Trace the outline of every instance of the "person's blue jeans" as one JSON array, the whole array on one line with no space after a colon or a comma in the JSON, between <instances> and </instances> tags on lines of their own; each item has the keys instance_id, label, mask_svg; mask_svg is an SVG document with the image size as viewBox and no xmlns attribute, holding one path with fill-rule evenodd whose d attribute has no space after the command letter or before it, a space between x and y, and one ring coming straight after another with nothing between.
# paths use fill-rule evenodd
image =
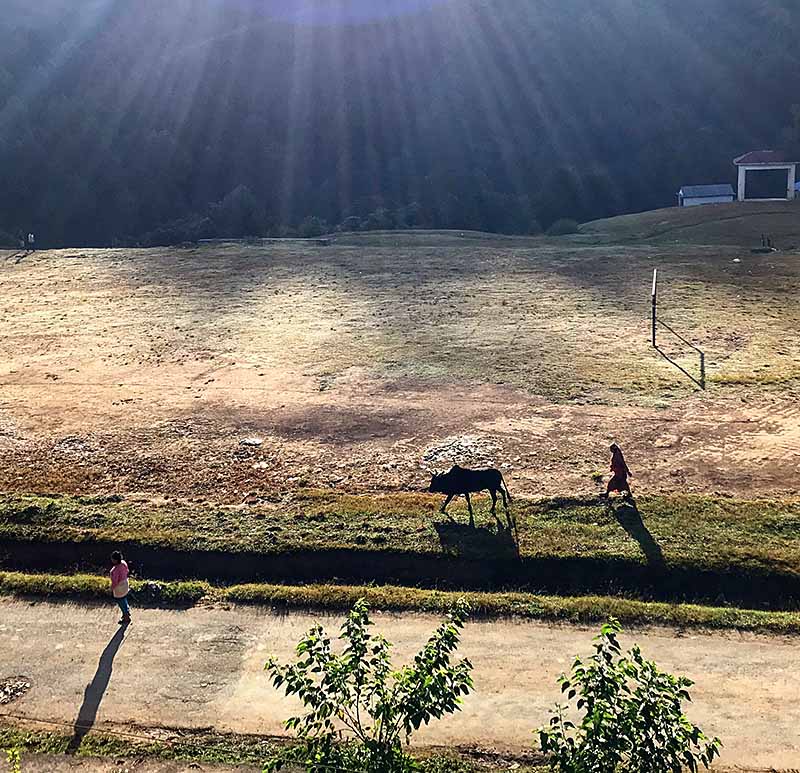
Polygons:
<instances>
[{"instance_id":1,"label":"person's blue jeans","mask_svg":"<svg viewBox=\"0 0 800 773\"><path fill-rule=\"evenodd\" d=\"M130 617L130 609L128 601L127 596L121 598L117 598L116 601L120 608L122 612L123 616Z\"/></svg>"}]
</instances>

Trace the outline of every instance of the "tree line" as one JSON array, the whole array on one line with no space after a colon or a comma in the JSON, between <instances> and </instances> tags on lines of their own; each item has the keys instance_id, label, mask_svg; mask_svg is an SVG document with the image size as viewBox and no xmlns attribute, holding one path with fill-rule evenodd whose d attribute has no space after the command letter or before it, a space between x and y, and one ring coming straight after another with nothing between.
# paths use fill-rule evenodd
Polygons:
<instances>
[{"instance_id":1,"label":"tree line","mask_svg":"<svg viewBox=\"0 0 800 773\"><path fill-rule=\"evenodd\" d=\"M92 2L76 8L65 0L11 1L0 25L5 43L0 56L0 240L13 244L29 230L45 245L165 244L201 238L313 235L336 229L451 228L534 234L565 217L581 221L672 205L682 184L734 181L733 157L748 150L797 143L800 120L789 85L800 82L800 7L792 0L707 0L703 4L620 0L450 0L415 2L412 13L337 24L329 12L322 23L270 15L268 4L251 0Z\"/></svg>"}]
</instances>

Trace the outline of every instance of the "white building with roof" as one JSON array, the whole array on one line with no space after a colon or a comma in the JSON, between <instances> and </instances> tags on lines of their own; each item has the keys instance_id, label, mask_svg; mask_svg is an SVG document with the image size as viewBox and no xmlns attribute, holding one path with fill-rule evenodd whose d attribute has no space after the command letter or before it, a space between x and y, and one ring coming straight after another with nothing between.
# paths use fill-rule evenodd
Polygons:
<instances>
[{"instance_id":1,"label":"white building with roof","mask_svg":"<svg viewBox=\"0 0 800 773\"><path fill-rule=\"evenodd\" d=\"M749 152L736 158L733 163L738 167L738 201L744 201L747 197L747 172L782 171L786 173L786 195L768 200L791 200L795 198L796 167L799 161L790 159L788 155L781 151L771 150L759 150Z\"/></svg>"}]
</instances>

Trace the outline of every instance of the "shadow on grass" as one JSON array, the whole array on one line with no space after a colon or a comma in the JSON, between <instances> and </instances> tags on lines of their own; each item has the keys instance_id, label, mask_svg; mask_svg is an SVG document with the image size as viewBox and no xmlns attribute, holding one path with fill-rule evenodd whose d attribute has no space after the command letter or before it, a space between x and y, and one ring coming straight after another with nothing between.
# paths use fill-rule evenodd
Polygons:
<instances>
[{"instance_id":1,"label":"shadow on grass","mask_svg":"<svg viewBox=\"0 0 800 773\"><path fill-rule=\"evenodd\" d=\"M566 509L572 509L578 507L596 507L598 504L598 499L596 495L590 495L586 496L577 496L573 497L563 496L556 496L542 502L541 506L544 512L555 511Z\"/></svg>"},{"instance_id":2,"label":"shadow on grass","mask_svg":"<svg viewBox=\"0 0 800 773\"><path fill-rule=\"evenodd\" d=\"M495 530L487 527L476 528L468 525L455 522L443 522L434 524L442 549L446 553L463 557L485 557L489 558L508 557L519 559L519 548L512 520L508 527L504 527L498 522Z\"/></svg>"},{"instance_id":3,"label":"shadow on grass","mask_svg":"<svg viewBox=\"0 0 800 773\"><path fill-rule=\"evenodd\" d=\"M652 569L662 571L666 569L666 564L661 547L650 532L644 523L635 501L631 498L626 498L618 503L609 502L609 508L613 513L616 519L629 536L636 540L645 556L648 564Z\"/></svg>"},{"instance_id":4,"label":"shadow on grass","mask_svg":"<svg viewBox=\"0 0 800 773\"><path fill-rule=\"evenodd\" d=\"M702 378L698 380L695 376L670 357L659 347L655 346L655 350L667 361L673 366L680 371L700 389L705 390L705 382Z\"/></svg>"},{"instance_id":5,"label":"shadow on grass","mask_svg":"<svg viewBox=\"0 0 800 773\"><path fill-rule=\"evenodd\" d=\"M497 530L495 526L473 529L465 524L433 523L441 548L431 533L432 543L419 550L309 547L269 553L252 551L184 550L132 541L122 543L103 540L73 542L12 539L0 534L0 558L4 571L47 572L101 571L111 550L118 549L136 557L141 576L163 580L200 580L218 583L372 583L489 591L509 589L564 595L587 594L632 594L648 600L745 605L760 609L797 610L800 603L800 575L792 567L779 564L759 565L744 561L718 565L712 561L696 563L691 555L677 555L660 572L652 568L664 562L660 548L637 512L626 509L618 515L621 526L642 546L647 562L636 556L538 553L534 534L527 554L518 555L515 540L506 528ZM156 597L150 603L161 604Z\"/></svg>"}]
</instances>

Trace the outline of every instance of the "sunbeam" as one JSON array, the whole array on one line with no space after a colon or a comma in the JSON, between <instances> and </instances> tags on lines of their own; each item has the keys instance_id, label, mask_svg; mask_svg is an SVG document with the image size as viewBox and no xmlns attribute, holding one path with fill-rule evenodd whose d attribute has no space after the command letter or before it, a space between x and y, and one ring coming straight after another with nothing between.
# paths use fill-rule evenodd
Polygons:
<instances>
[{"instance_id":1,"label":"sunbeam","mask_svg":"<svg viewBox=\"0 0 800 773\"><path fill-rule=\"evenodd\" d=\"M747 147L767 147L791 136L791 100L783 87L800 69L797 47L777 46L794 11L781 0L720 14L723 0L711 0L695 8L665 2L550 0L398 0L386 3L344 0L263 3L252 0L145 0L135 5L88 2L72 17L67 4L55 1L6 21L14 45L0 55L0 160L10 183L0 195L7 233L41 222L55 243L160 240L179 230L186 238L232 236L245 226L250 235L284 235L328 230L348 219L347 228L446 227L525 233L563 218L585 220L672 204L676 187L687 181L725 180L732 172L730 160ZM745 66L742 50L759 51L754 66ZM744 110L745 94L759 103Z\"/></svg>"}]
</instances>

